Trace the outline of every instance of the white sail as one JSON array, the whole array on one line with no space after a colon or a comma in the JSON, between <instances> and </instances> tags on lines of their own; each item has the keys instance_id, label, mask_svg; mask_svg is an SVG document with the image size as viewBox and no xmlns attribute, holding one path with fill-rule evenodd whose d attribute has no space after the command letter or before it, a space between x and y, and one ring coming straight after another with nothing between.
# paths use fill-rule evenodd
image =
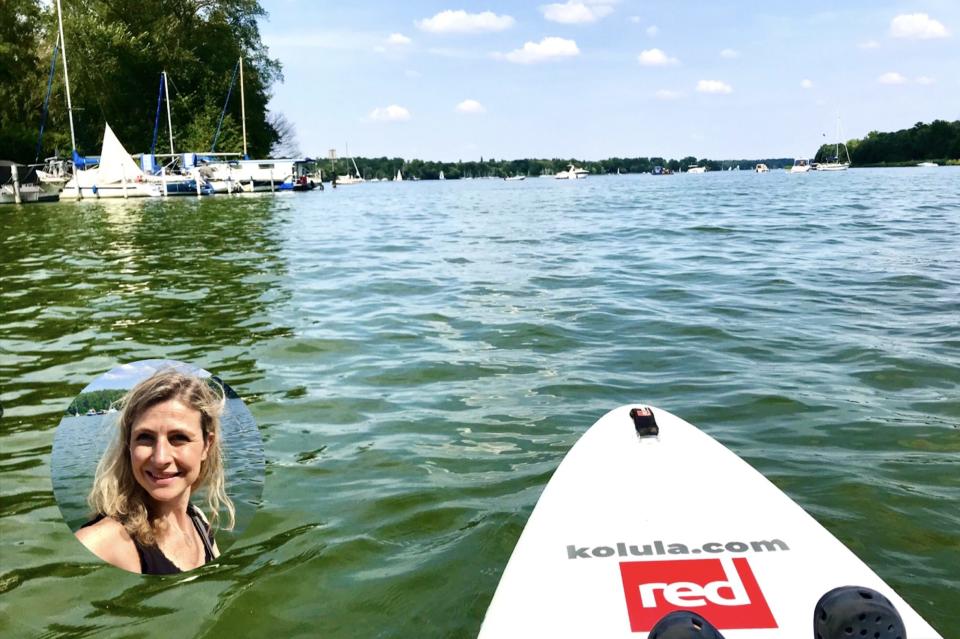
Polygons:
<instances>
[{"instance_id":1,"label":"white sail","mask_svg":"<svg viewBox=\"0 0 960 639\"><path fill-rule=\"evenodd\" d=\"M64 186L64 192L76 194L79 190L85 198L90 195L98 197L137 197L159 195L160 191L157 186L146 183L144 174L137 164L124 148L108 124L106 123L99 167L76 171L73 178Z\"/></svg>"},{"instance_id":2,"label":"white sail","mask_svg":"<svg viewBox=\"0 0 960 639\"><path fill-rule=\"evenodd\" d=\"M99 180L103 183L119 182L124 181L129 182L142 181L144 174L122 145L107 122L105 128L99 170Z\"/></svg>"}]
</instances>

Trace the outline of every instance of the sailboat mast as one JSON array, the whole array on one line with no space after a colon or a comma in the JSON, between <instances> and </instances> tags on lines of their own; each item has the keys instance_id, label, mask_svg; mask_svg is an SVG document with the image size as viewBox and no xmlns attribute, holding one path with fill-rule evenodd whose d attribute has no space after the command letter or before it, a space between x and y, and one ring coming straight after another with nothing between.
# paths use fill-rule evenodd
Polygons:
<instances>
[{"instance_id":1,"label":"sailboat mast","mask_svg":"<svg viewBox=\"0 0 960 639\"><path fill-rule=\"evenodd\" d=\"M169 95L168 80L166 71L163 71L163 76L165 96L167 110L168 128L170 144L170 150L171 156L175 154L174 148L172 128L170 104Z\"/></svg>"},{"instance_id":2,"label":"sailboat mast","mask_svg":"<svg viewBox=\"0 0 960 639\"><path fill-rule=\"evenodd\" d=\"M65 41L63 33L63 26L61 5L60 0L56 0L57 8L59 32L59 36L63 61L65 84L71 136L72 150L76 151L75 133L72 115L72 106L70 89L67 65L66 50Z\"/></svg>"},{"instance_id":3,"label":"sailboat mast","mask_svg":"<svg viewBox=\"0 0 960 639\"><path fill-rule=\"evenodd\" d=\"M838 164L841 160L839 155L840 135L840 122L839 111L837 117L837 134L836 132L837 140L835 153L837 160Z\"/></svg>"},{"instance_id":4,"label":"sailboat mast","mask_svg":"<svg viewBox=\"0 0 960 639\"><path fill-rule=\"evenodd\" d=\"M239 63L241 98L241 109L242 113L241 117L243 137L243 150L244 158L247 158L247 142L246 131L245 108L243 73L242 56Z\"/></svg>"}]
</instances>

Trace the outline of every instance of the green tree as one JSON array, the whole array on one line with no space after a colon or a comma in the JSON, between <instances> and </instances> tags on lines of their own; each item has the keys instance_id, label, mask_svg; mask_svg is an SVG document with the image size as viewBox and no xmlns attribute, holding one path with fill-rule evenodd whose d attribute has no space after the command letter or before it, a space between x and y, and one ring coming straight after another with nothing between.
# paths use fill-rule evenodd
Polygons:
<instances>
[{"instance_id":1,"label":"green tree","mask_svg":"<svg viewBox=\"0 0 960 639\"><path fill-rule=\"evenodd\" d=\"M265 13L256 0L91 0L62 4L77 144L82 154L97 154L105 122L109 123L129 152L147 151L152 141L160 73L167 70L176 151L207 151L215 133L216 123L228 92L238 58L243 57L248 152L254 156L266 156L279 135L266 114L270 86L282 78L279 62L269 58L261 41L257 21ZM242 143L239 135L240 105L239 87L233 88L228 106L229 121L216 150L242 152ZM68 132L62 69L58 71L50 126L51 130ZM55 9L51 7L42 12L43 34L52 47L56 31ZM63 134L44 141L47 152L64 145ZM161 118L160 140L168 137L165 117ZM165 151L166 145L158 143L158 151Z\"/></svg>"},{"instance_id":2,"label":"green tree","mask_svg":"<svg viewBox=\"0 0 960 639\"><path fill-rule=\"evenodd\" d=\"M21 162L33 162L42 106L44 81L47 69L41 58L44 34L41 9L37 0L0 0L0 96L0 157ZM49 54L44 58L49 61Z\"/></svg>"}]
</instances>

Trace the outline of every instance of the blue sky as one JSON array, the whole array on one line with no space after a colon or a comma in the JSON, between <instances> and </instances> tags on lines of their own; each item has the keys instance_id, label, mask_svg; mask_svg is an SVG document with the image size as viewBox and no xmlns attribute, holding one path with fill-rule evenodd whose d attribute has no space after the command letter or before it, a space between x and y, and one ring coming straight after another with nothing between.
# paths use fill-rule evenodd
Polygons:
<instances>
[{"instance_id":1,"label":"blue sky","mask_svg":"<svg viewBox=\"0 0 960 639\"><path fill-rule=\"evenodd\" d=\"M101 375L88 384L81 392L90 392L105 389L130 389L141 381L164 369L173 368L202 377L209 377L210 373L193 365L171 360L154 359L139 361L120 365Z\"/></svg>"},{"instance_id":2,"label":"blue sky","mask_svg":"<svg viewBox=\"0 0 960 639\"><path fill-rule=\"evenodd\" d=\"M385 156L450 161L485 158L574 157L593 160L616 156L704 157L714 159L812 156L822 141L835 139L838 112L843 139L862 137L871 130L890 131L937 119L960 120L960 3L956 0L894 1L715 2L614 0L572 0L565 2L319 2L304 0L263 0L269 15L260 28L271 55L283 62L285 82L275 88L271 106L294 123L302 153L323 156L330 148L360 156Z\"/></svg>"}]
</instances>

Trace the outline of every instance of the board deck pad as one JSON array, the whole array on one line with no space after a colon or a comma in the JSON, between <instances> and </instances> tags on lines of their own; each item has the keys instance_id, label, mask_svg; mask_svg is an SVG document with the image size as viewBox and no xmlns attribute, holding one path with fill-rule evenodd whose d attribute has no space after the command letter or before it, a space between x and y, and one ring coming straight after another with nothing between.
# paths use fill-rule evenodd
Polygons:
<instances>
[{"instance_id":1,"label":"board deck pad","mask_svg":"<svg viewBox=\"0 0 960 639\"><path fill-rule=\"evenodd\" d=\"M657 620L673 610L691 610L707 618L728 639L813 639L813 611L819 598L834 587L852 585L869 587L887 596L902 617L909 639L942 639L940 635L859 558L759 472L707 434L666 411L652 408L660 433L654 437L639 437L630 414L631 405L608 412L581 437L562 461L538 501L504 571L481 628L480 639L547 637L618 637L644 639Z\"/></svg>"}]
</instances>

